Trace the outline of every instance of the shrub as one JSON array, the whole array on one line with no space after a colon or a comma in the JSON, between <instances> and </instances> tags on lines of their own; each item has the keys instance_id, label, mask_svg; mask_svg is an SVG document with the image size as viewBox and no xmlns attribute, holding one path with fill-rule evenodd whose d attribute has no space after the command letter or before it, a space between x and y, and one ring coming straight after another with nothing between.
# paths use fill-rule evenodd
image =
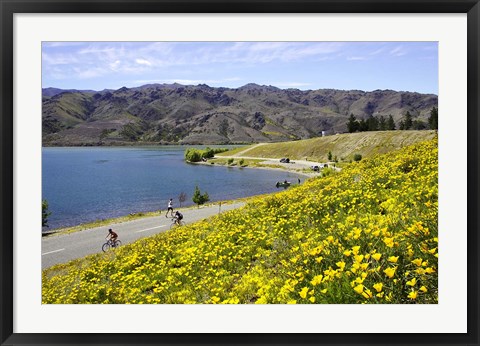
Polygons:
<instances>
[{"instance_id":1,"label":"shrub","mask_svg":"<svg viewBox=\"0 0 480 346\"><path fill-rule=\"evenodd\" d=\"M198 162L202 160L203 159L213 158L217 153L228 151L228 149L224 148L219 148L213 149L208 147L204 149L204 150L192 148L186 149L185 154L185 160L189 162Z\"/></svg>"},{"instance_id":2,"label":"shrub","mask_svg":"<svg viewBox=\"0 0 480 346\"><path fill-rule=\"evenodd\" d=\"M362 160L362 155L360 154L354 154L353 159L353 160L357 162L361 160Z\"/></svg>"},{"instance_id":3,"label":"shrub","mask_svg":"<svg viewBox=\"0 0 480 346\"><path fill-rule=\"evenodd\" d=\"M232 165L234 161L234 159L233 158L229 158L227 161L228 165Z\"/></svg>"},{"instance_id":4,"label":"shrub","mask_svg":"<svg viewBox=\"0 0 480 346\"><path fill-rule=\"evenodd\" d=\"M195 189L192 199L193 202L197 204L197 206L199 206L209 201L209 196L207 192L206 191L203 195L201 192L198 186L196 186Z\"/></svg>"},{"instance_id":5,"label":"shrub","mask_svg":"<svg viewBox=\"0 0 480 346\"><path fill-rule=\"evenodd\" d=\"M201 161L202 157L202 152L196 149L192 149L194 148L190 149L187 149L185 152L185 160L191 162L197 162Z\"/></svg>"},{"instance_id":6,"label":"shrub","mask_svg":"<svg viewBox=\"0 0 480 346\"><path fill-rule=\"evenodd\" d=\"M48 201L44 199L43 201L42 199L42 227L49 227L48 224L48 218L51 214L51 212L47 209L49 208Z\"/></svg>"}]
</instances>

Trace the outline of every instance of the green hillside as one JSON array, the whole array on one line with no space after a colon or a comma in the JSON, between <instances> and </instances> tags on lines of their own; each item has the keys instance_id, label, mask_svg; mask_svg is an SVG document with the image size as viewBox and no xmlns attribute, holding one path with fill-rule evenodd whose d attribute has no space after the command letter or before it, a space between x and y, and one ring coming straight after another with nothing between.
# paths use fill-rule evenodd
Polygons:
<instances>
[{"instance_id":1,"label":"green hillside","mask_svg":"<svg viewBox=\"0 0 480 346\"><path fill-rule=\"evenodd\" d=\"M436 131L376 131L374 132L366 132L342 134L315 138L290 142L272 143L257 145L253 145L249 148L242 148L232 152L226 152L218 155L222 155L226 156L235 155L247 157L260 157L277 158L288 157L291 159L303 159L307 158L313 161L326 161L329 151L341 161L348 161L352 158L354 154L360 154L364 157L369 157L378 154L383 154L416 143L434 138L436 135Z\"/></svg>"},{"instance_id":2,"label":"green hillside","mask_svg":"<svg viewBox=\"0 0 480 346\"><path fill-rule=\"evenodd\" d=\"M327 177L314 178L281 193L252 199L245 207L224 213L210 219L141 240L108 253L95 255L44 270L42 277L42 303L47 304L106 303L111 304L170 303L261 303L337 303L392 303L438 303L438 144L435 138L397 151L349 164L340 172Z\"/></svg>"}]
</instances>

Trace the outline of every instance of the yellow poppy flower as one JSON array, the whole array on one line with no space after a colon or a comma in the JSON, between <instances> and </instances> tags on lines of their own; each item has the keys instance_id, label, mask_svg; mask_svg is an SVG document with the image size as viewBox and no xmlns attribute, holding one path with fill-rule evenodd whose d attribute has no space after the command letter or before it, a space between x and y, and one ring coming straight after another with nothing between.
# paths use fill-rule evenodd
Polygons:
<instances>
[{"instance_id":1,"label":"yellow poppy flower","mask_svg":"<svg viewBox=\"0 0 480 346\"><path fill-rule=\"evenodd\" d=\"M393 263L397 263L399 256L390 256L389 258L388 256L388 261Z\"/></svg>"},{"instance_id":2,"label":"yellow poppy flower","mask_svg":"<svg viewBox=\"0 0 480 346\"><path fill-rule=\"evenodd\" d=\"M415 286L417 280L415 279L417 278L413 278L412 280L406 282L406 285L414 287L412 286Z\"/></svg>"},{"instance_id":3,"label":"yellow poppy flower","mask_svg":"<svg viewBox=\"0 0 480 346\"><path fill-rule=\"evenodd\" d=\"M415 300L417 297L417 293L416 291L412 291L408 294L408 298L413 299L411 300Z\"/></svg>"},{"instance_id":4,"label":"yellow poppy flower","mask_svg":"<svg viewBox=\"0 0 480 346\"><path fill-rule=\"evenodd\" d=\"M300 297L304 299L306 298L308 291L309 290L308 287L304 287L299 293Z\"/></svg>"},{"instance_id":5,"label":"yellow poppy flower","mask_svg":"<svg viewBox=\"0 0 480 346\"><path fill-rule=\"evenodd\" d=\"M422 259L420 258L416 258L418 259L412 260L412 263L416 264L417 266L421 266L422 264Z\"/></svg>"},{"instance_id":6,"label":"yellow poppy flower","mask_svg":"<svg viewBox=\"0 0 480 346\"><path fill-rule=\"evenodd\" d=\"M372 293L369 289L366 289L362 294L363 297L368 299L372 298L373 294Z\"/></svg>"},{"instance_id":7,"label":"yellow poppy flower","mask_svg":"<svg viewBox=\"0 0 480 346\"><path fill-rule=\"evenodd\" d=\"M396 266L395 268L388 267L390 268L385 269L384 272L389 278L392 278L395 274L396 270Z\"/></svg>"},{"instance_id":8,"label":"yellow poppy flower","mask_svg":"<svg viewBox=\"0 0 480 346\"><path fill-rule=\"evenodd\" d=\"M381 292L383 288L383 283L377 283L373 285L373 287L377 292Z\"/></svg>"},{"instance_id":9,"label":"yellow poppy flower","mask_svg":"<svg viewBox=\"0 0 480 346\"><path fill-rule=\"evenodd\" d=\"M382 254L378 253L376 253L372 255L372 259L373 258L378 261L381 258Z\"/></svg>"},{"instance_id":10,"label":"yellow poppy flower","mask_svg":"<svg viewBox=\"0 0 480 346\"><path fill-rule=\"evenodd\" d=\"M362 294L364 290L364 286L361 284L359 286L358 284L355 288L354 286L355 293L356 292L360 294Z\"/></svg>"},{"instance_id":11,"label":"yellow poppy flower","mask_svg":"<svg viewBox=\"0 0 480 346\"><path fill-rule=\"evenodd\" d=\"M321 283L323 278L323 275L319 275L315 276L311 281L311 283L314 287L315 286Z\"/></svg>"}]
</instances>

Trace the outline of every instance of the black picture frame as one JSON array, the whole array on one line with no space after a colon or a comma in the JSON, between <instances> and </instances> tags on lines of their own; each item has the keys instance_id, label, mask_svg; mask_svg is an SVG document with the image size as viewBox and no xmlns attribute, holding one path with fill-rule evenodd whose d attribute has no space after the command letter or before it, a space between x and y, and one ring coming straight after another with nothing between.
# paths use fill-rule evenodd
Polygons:
<instances>
[{"instance_id":1,"label":"black picture frame","mask_svg":"<svg viewBox=\"0 0 480 346\"><path fill-rule=\"evenodd\" d=\"M478 234L479 158L479 79L479 25L480 7L479 0L328 0L248 0L244 1L234 0L123 0L119 1L99 0L68 1L64 0L0 0L1 22L1 126L0 137L1 153L0 162L1 200L0 217L2 228L0 234L1 250L0 259L1 271L0 294L0 341L2 345L109 345L134 345L245 344L254 345L276 344L303 345L311 344L360 345L416 344L445 345L479 345L479 261L478 250L480 246ZM467 13L468 71L468 105L467 156L469 160L467 165L468 187L468 288L467 333L461 334L320 334L309 333L305 334L147 334L67 334L59 333L31 334L13 333L13 312L13 203L14 199L13 186L14 178L13 111L13 18L15 13L463 13Z\"/></svg>"}]
</instances>

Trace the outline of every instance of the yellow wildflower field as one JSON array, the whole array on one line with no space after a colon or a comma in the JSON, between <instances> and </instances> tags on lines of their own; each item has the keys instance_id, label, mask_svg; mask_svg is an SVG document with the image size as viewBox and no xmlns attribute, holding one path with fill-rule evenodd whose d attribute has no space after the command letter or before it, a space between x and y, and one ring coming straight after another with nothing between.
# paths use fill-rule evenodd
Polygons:
<instances>
[{"instance_id":1,"label":"yellow wildflower field","mask_svg":"<svg viewBox=\"0 0 480 346\"><path fill-rule=\"evenodd\" d=\"M171 303L192 304L200 303L217 304L293 304L434 303L438 302L438 142L434 139L387 154L350 164L337 174L313 179L280 193L253 199L243 208L227 212L216 217L133 243L109 253L95 255L45 270L42 275L42 301L46 304L138 304Z\"/></svg>"}]
</instances>

